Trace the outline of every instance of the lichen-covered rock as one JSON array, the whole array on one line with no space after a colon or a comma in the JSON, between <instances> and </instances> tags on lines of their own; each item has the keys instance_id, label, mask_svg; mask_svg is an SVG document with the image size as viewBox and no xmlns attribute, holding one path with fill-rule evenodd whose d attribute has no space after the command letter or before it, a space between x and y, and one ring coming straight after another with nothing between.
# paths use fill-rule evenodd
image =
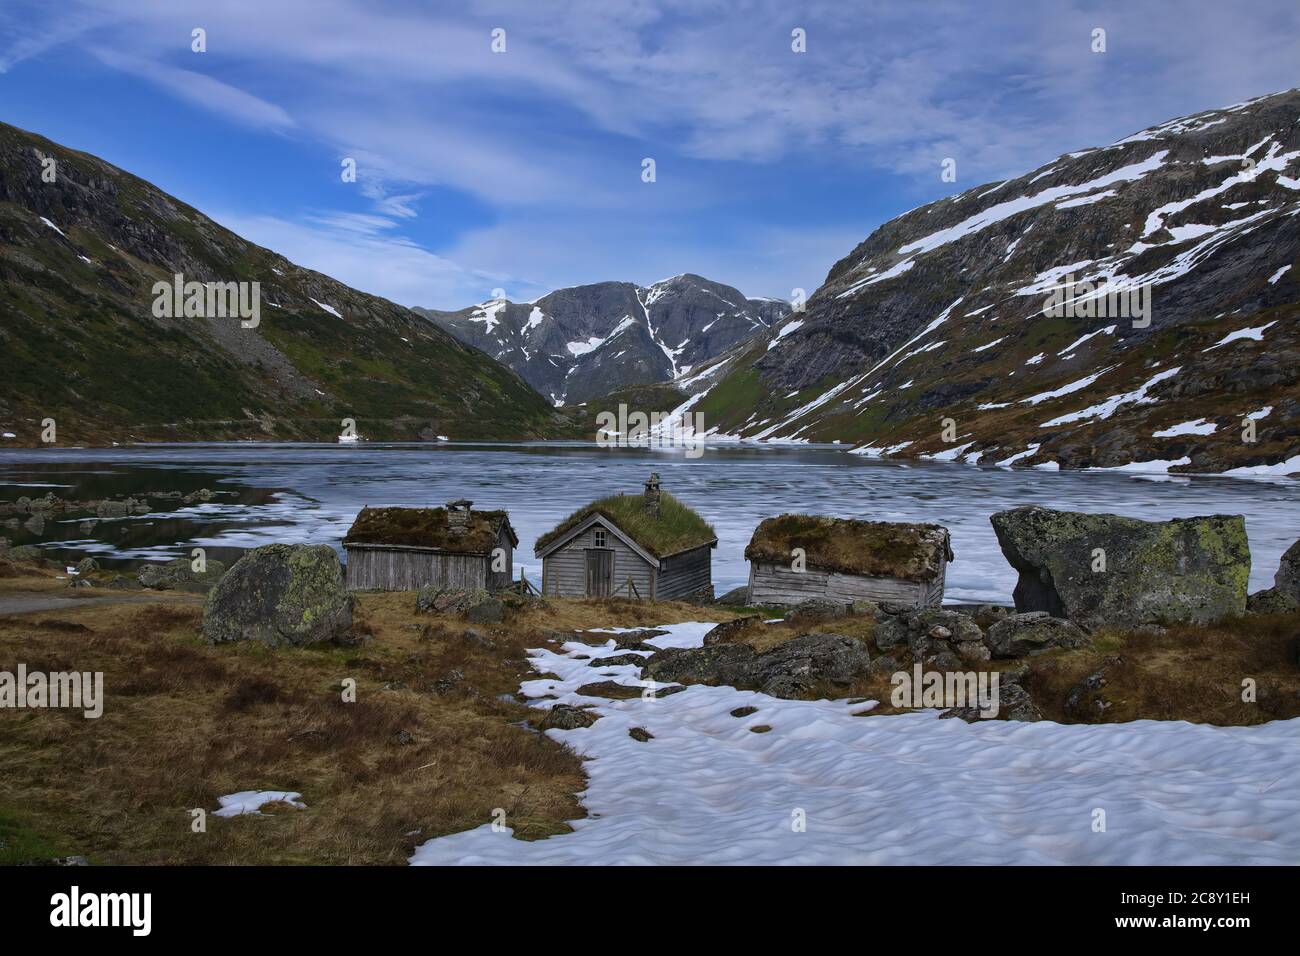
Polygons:
<instances>
[{"instance_id":1,"label":"lichen-covered rock","mask_svg":"<svg viewBox=\"0 0 1300 956\"><path fill-rule=\"evenodd\" d=\"M195 571L191 558L181 557L163 564L149 564L142 568L137 575L138 583L145 588L159 590L178 590L196 593L207 593L221 578L227 569L225 563L214 559L207 559L204 563L202 571Z\"/></svg>"},{"instance_id":2,"label":"lichen-covered rock","mask_svg":"<svg viewBox=\"0 0 1300 956\"><path fill-rule=\"evenodd\" d=\"M832 633L811 633L798 636L762 653L757 653L748 644L718 643L699 648L661 650L646 661L642 676L664 681L729 685L741 689L755 689L773 696L790 699L803 696L821 684L846 685L866 672L870 661L866 646L856 638Z\"/></svg>"},{"instance_id":3,"label":"lichen-covered rock","mask_svg":"<svg viewBox=\"0 0 1300 956\"><path fill-rule=\"evenodd\" d=\"M984 634L970 615L946 609L927 609L923 610L905 610L900 613L886 616L875 625L873 636L878 648L887 652L905 643L916 659L923 659L933 653L947 652L950 648L955 652L964 645L983 644ZM967 646L966 652L979 655Z\"/></svg>"},{"instance_id":4,"label":"lichen-covered rock","mask_svg":"<svg viewBox=\"0 0 1300 956\"><path fill-rule=\"evenodd\" d=\"M540 723L540 730L558 729L565 730L579 729L590 726L596 722L600 715L593 713L586 709L564 704L557 704L550 708Z\"/></svg>"},{"instance_id":5,"label":"lichen-covered rock","mask_svg":"<svg viewBox=\"0 0 1300 956\"><path fill-rule=\"evenodd\" d=\"M328 546L273 544L251 550L238 560L210 592L204 607L203 632L210 643L244 640L260 641L271 646L299 646L334 640L344 636L352 625L353 598L345 589L342 566L335 551Z\"/></svg>"},{"instance_id":6,"label":"lichen-covered rock","mask_svg":"<svg viewBox=\"0 0 1300 956\"><path fill-rule=\"evenodd\" d=\"M1053 617L1045 612L1025 612L1011 615L993 624L987 635L988 646L995 658L1011 658L1029 656L1054 648L1075 648L1085 646L1088 642L1088 637L1082 629L1068 620Z\"/></svg>"},{"instance_id":7,"label":"lichen-covered rock","mask_svg":"<svg viewBox=\"0 0 1300 956\"><path fill-rule=\"evenodd\" d=\"M730 590L717 599L714 603L718 605L737 606L748 606L750 598L750 594L748 586L740 586Z\"/></svg>"},{"instance_id":8,"label":"lichen-covered rock","mask_svg":"<svg viewBox=\"0 0 1300 956\"><path fill-rule=\"evenodd\" d=\"M739 634L754 626L760 625L763 619L760 615L747 615L733 620L719 624L706 633L703 638L703 644L707 646L720 643L726 643L731 641Z\"/></svg>"},{"instance_id":9,"label":"lichen-covered rock","mask_svg":"<svg viewBox=\"0 0 1300 956\"><path fill-rule=\"evenodd\" d=\"M1091 629L1108 626L1131 628L1145 624L1172 622L1208 623L1245 612L1250 558L1243 516L1217 515L1149 522L1110 514L1086 514L1027 506L993 514L990 519L1004 554L1020 576L1013 595L1018 612L1043 611Z\"/></svg>"},{"instance_id":10,"label":"lichen-covered rock","mask_svg":"<svg viewBox=\"0 0 1300 956\"><path fill-rule=\"evenodd\" d=\"M1251 595L1248 600L1248 610L1252 613L1285 613L1300 609L1300 539L1283 554L1276 574L1273 587Z\"/></svg>"},{"instance_id":11,"label":"lichen-covered rock","mask_svg":"<svg viewBox=\"0 0 1300 956\"><path fill-rule=\"evenodd\" d=\"M456 614L474 623L500 623L505 617L505 604L482 588L467 589L427 586L419 589L416 596L416 612L421 613Z\"/></svg>"}]
</instances>

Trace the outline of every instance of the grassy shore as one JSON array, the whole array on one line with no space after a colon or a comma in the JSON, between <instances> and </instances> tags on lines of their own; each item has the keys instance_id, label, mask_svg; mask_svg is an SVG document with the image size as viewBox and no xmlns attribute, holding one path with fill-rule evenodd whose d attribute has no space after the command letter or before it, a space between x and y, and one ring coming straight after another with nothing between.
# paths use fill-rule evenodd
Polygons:
<instances>
[{"instance_id":1,"label":"grassy shore","mask_svg":"<svg viewBox=\"0 0 1300 956\"><path fill-rule=\"evenodd\" d=\"M193 596L165 594L147 603L92 604L0 618L0 670L103 671L106 701L102 718L87 720L78 711L0 710L0 864L75 853L97 864L402 864L423 839L491 823L497 809L518 838L535 839L566 831L584 812L577 795L586 787L581 762L572 752L525 726L539 714L512 698L529 669L525 649L548 644L547 631L669 622L731 615L686 605L559 601L516 613L501 629L478 628L491 643L465 639L463 623L415 614L413 594L359 594L354 633L365 639L358 646L271 650L250 643L210 647L200 637L201 608ZM220 796L245 790L298 790L307 808L224 819L213 816ZM0 579L3 593L58 594L64 584L45 572ZM207 809L207 833L191 832L193 808ZM356 680L356 703L342 702L343 679Z\"/></svg>"}]
</instances>

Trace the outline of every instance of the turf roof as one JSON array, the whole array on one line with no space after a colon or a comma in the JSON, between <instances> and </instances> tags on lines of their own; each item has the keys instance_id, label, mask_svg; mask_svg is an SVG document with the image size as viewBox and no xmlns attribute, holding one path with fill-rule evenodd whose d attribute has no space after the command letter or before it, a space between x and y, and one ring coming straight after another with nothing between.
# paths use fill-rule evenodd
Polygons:
<instances>
[{"instance_id":1,"label":"turf roof","mask_svg":"<svg viewBox=\"0 0 1300 956\"><path fill-rule=\"evenodd\" d=\"M912 581L928 581L937 576L945 560L953 560L947 528L933 524L878 522L795 514L786 514L764 520L758 527L745 551L745 559L781 564L790 564L795 547L804 549L808 567L867 577L889 577Z\"/></svg>"},{"instance_id":2,"label":"turf roof","mask_svg":"<svg viewBox=\"0 0 1300 956\"><path fill-rule=\"evenodd\" d=\"M425 547L456 553L488 554L496 545L502 523L508 521L507 511L471 511L467 532L462 535L452 535L449 528L446 508L375 508L365 507L358 515L343 541L344 545L356 544Z\"/></svg>"},{"instance_id":3,"label":"turf roof","mask_svg":"<svg viewBox=\"0 0 1300 956\"><path fill-rule=\"evenodd\" d=\"M576 511L536 542L535 551L540 551L593 514L601 514L641 547L659 559L717 541L714 529L696 512L666 492L661 492L658 517L646 513L643 495L635 494L609 496L594 502Z\"/></svg>"}]
</instances>

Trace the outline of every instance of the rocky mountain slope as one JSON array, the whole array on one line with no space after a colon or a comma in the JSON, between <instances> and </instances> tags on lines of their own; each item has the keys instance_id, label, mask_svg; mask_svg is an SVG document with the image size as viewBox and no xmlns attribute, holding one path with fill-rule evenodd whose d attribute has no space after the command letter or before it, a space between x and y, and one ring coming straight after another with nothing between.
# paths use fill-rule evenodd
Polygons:
<instances>
[{"instance_id":1,"label":"rocky mountain slope","mask_svg":"<svg viewBox=\"0 0 1300 956\"><path fill-rule=\"evenodd\" d=\"M348 418L364 438L507 437L547 434L556 426L551 407L512 372L403 307L344 285L246 241L158 189L94 156L61 147L43 138L0 123L0 435L0 445L38 444L45 418L56 420L58 444L114 441L258 438L333 440ZM186 281L230 283L260 281L260 321L254 329L234 317L157 317L153 285L180 273Z\"/></svg>"},{"instance_id":2,"label":"rocky mountain slope","mask_svg":"<svg viewBox=\"0 0 1300 956\"><path fill-rule=\"evenodd\" d=\"M1300 304L1300 89L1160 124L1106 147L1079 150L1011 181L986 184L919 208L884 224L834 267L803 313L789 317L769 342L757 342L692 404L713 432L748 438L852 442L860 453L1072 468L1121 466L1156 461L1155 469L1300 471ZM1149 311L1111 295L1119 290L1150 293ZM1044 311L1064 291L1074 314Z\"/></svg>"},{"instance_id":3,"label":"rocky mountain slope","mask_svg":"<svg viewBox=\"0 0 1300 956\"><path fill-rule=\"evenodd\" d=\"M605 282L557 290L531 303L514 303L501 298L456 312L417 310L468 344L485 351L520 374L532 386L557 404L575 404L631 386L683 379L756 336L767 337L770 327L791 311L788 303L769 299L747 299L736 289L687 273L643 287L624 282Z\"/></svg>"}]
</instances>

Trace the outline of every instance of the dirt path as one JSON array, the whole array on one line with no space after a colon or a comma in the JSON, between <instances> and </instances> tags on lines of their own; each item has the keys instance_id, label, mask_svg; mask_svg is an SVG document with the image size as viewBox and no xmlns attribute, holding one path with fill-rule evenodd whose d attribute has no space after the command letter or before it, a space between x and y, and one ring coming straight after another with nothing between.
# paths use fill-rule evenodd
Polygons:
<instances>
[{"instance_id":1,"label":"dirt path","mask_svg":"<svg viewBox=\"0 0 1300 956\"><path fill-rule=\"evenodd\" d=\"M158 603L163 600L172 603L202 603L202 596L177 593L164 596L156 592L137 593L133 592L103 592L83 597L53 594L44 591L16 592L0 592L0 617L20 615L35 612L77 609L94 605L134 603Z\"/></svg>"}]
</instances>

